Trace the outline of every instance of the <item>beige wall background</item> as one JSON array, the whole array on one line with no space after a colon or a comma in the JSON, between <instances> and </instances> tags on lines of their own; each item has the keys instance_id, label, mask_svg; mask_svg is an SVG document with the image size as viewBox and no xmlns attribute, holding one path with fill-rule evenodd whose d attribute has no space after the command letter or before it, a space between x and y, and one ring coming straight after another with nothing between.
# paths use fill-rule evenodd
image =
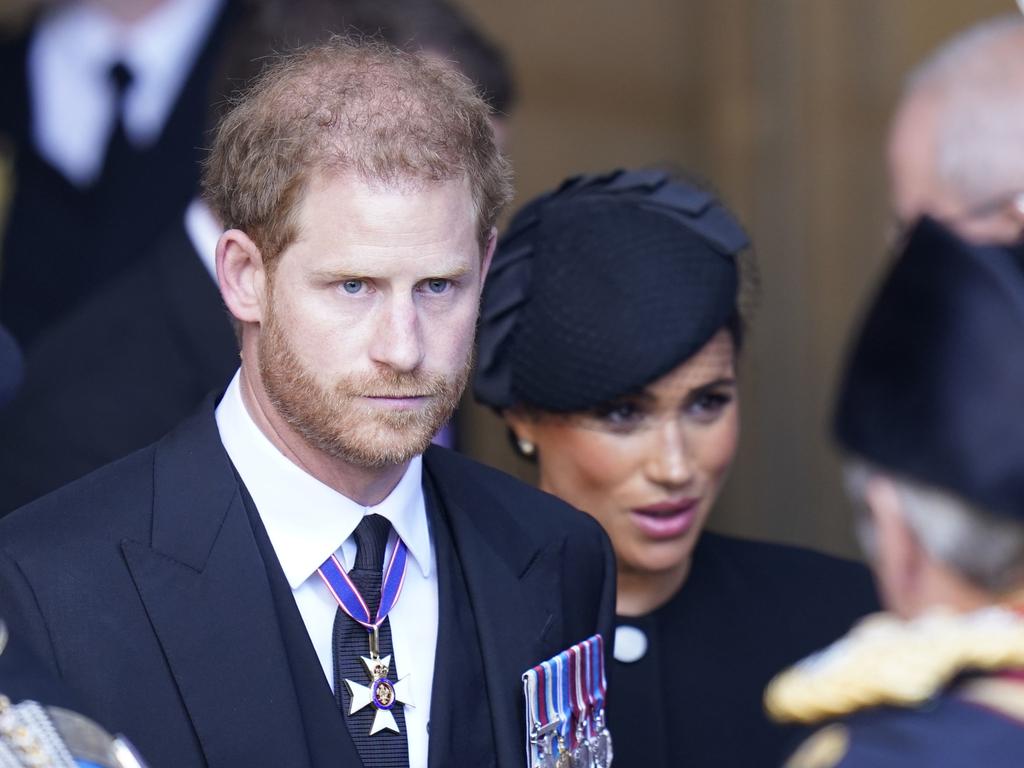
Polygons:
<instances>
[{"instance_id":1,"label":"beige wall background","mask_svg":"<svg viewBox=\"0 0 1024 768\"><path fill-rule=\"evenodd\" d=\"M518 79L521 100L511 122L519 204L571 174L628 165L671 162L708 176L750 229L758 254L763 294L740 370L744 436L730 482L712 517L712 528L753 537L804 544L851 555L856 553L835 454L827 438L828 413L845 340L886 259L885 244L889 219L882 149L888 120L905 72L946 37L985 17L1017 11L1013 0L526 0L459 0L508 52ZM533 469L513 456L499 421L483 409L470 408L463 422L464 446L475 456L530 480Z\"/></svg>"}]
</instances>

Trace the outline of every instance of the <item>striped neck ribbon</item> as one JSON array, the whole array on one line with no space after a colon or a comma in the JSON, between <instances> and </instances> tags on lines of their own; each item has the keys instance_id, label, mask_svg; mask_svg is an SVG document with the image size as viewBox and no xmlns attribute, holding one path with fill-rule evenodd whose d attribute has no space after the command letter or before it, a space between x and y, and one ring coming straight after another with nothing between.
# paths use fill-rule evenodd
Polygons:
<instances>
[{"instance_id":1,"label":"striped neck ribbon","mask_svg":"<svg viewBox=\"0 0 1024 768\"><path fill-rule=\"evenodd\" d=\"M342 610L353 619L371 632L379 629L396 603L404 585L408 558L408 550L401 538L394 534L394 543L391 555L386 565L382 580L380 602L375 616L371 616L366 602L358 589L342 566L336 554L332 554L318 569L319 574Z\"/></svg>"}]
</instances>

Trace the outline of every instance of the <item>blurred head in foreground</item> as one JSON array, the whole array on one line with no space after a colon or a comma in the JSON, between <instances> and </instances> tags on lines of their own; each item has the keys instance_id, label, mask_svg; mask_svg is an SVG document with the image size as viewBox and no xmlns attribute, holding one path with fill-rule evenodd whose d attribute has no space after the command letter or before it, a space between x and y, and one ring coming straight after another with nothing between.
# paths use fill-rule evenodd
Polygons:
<instances>
[{"instance_id":1,"label":"blurred head in foreground","mask_svg":"<svg viewBox=\"0 0 1024 768\"><path fill-rule=\"evenodd\" d=\"M934 221L925 219L915 227L868 313L853 349L842 384L835 416L835 433L848 458L847 485L863 512L859 527L886 606L907 619L937 605L964 611L994 602L1013 601L1024 584L1024 416L1019 405L1024 386L1024 267L1017 249L971 245Z\"/></svg>"}]
</instances>

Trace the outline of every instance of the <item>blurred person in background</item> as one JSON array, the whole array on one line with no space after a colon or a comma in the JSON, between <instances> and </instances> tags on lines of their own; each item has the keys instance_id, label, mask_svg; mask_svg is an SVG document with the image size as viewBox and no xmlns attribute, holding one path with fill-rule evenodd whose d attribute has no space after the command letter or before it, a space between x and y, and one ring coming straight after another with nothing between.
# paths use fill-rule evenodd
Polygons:
<instances>
[{"instance_id":1,"label":"blurred person in background","mask_svg":"<svg viewBox=\"0 0 1024 768\"><path fill-rule=\"evenodd\" d=\"M770 724L761 707L763 687L786 659L793 661L876 606L866 568L799 548L722 536L704 530L734 458L739 437L738 358L744 334L740 308L752 274L748 238L731 213L707 191L658 171L620 171L602 176L577 177L526 205L513 219L496 252L484 293L474 389L477 399L503 413L518 451L538 463L540 487L595 517L610 535L617 559L617 624L608 698L608 726L615 740L615 766L737 766L777 764L793 734Z\"/></svg>"},{"instance_id":2,"label":"blurred person in background","mask_svg":"<svg viewBox=\"0 0 1024 768\"><path fill-rule=\"evenodd\" d=\"M209 84L220 48L232 22L235 0L66 0L40 4L26 29L0 45L0 131L13 161L13 190L0 247L0 317L28 352L41 332L147 252L192 195L197 182Z\"/></svg>"},{"instance_id":3,"label":"blurred person in background","mask_svg":"<svg viewBox=\"0 0 1024 768\"><path fill-rule=\"evenodd\" d=\"M210 391L223 390L238 364L237 343L215 282L214 250L223 227L205 203L196 197L182 206L156 245L127 271L40 337L27 361L27 377L20 396L0 419L0 515L157 439L197 408ZM212 126L231 103L231 95L258 74L274 50L317 42L337 30L361 31L413 49L423 49L460 66L490 100L496 135L508 135L505 119L513 94L511 75L499 50L452 5L444 0L280 0L260 0L245 6L228 34L208 98L207 125Z\"/></svg>"},{"instance_id":4,"label":"blurred person in background","mask_svg":"<svg viewBox=\"0 0 1024 768\"><path fill-rule=\"evenodd\" d=\"M858 512L859 533L888 613L870 617L839 642L780 675L767 690L766 705L781 721L810 723L834 721L813 735L786 764L791 768L885 768L889 766L948 768L1020 766L1024 747L1024 419L1019 403L1024 386L1024 260L1019 248L973 245L927 218L916 227L875 298L855 340L841 385L833 424L837 442L847 457L847 486Z\"/></svg>"},{"instance_id":5,"label":"blurred person in background","mask_svg":"<svg viewBox=\"0 0 1024 768\"><path fill-rule=\"evenodd\" d=\"M21 384L23 373L23 361L20 349L14 337L0 324L0 413L4 410L15 396Z\"/></svg>"},{"instance_id":6,"label":"blurred person in background","mask_svg":"<svg viewBox=\"0 0 1024 768\"><path fill-rule=\"evenodd\" d=\"M929 214L975 242L1009 243L1019 241L1024 233L1024 94L1024 17L1014 14L985 21L953 37L909 74L890 130L888 152L890 191L895 218L903 229L911 225L921 214Z\"/></svg>"},{"instance_id":7,"label":"blurred person in background","mask_svg":"<svg viewBox=\"0 0 1024 768\"><path fill-rule=\"evenodd\" d=\"M393 45L412 50L420 50L452 62L477 85L484 100L493 110L491 121L499 147L506 152L511 138L509 120L516 101L515 81L508 62L503 52L457 3L446 0L348 0L342 3L351 17L349 25L362 32L381 36Z\"/></svg>"}]
</instances>

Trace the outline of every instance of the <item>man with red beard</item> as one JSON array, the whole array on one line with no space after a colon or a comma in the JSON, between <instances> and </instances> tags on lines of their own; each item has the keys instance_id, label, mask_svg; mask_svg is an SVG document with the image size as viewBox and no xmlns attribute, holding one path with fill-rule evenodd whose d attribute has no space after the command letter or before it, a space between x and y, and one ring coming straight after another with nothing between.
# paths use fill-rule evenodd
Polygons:
<instances>
[{"instance_id":1,"label":"man with red beard","mask_svg":"<svg viewBox=\"0 0 1024 768\"><path fill-rule=\"evenodd\" d=\"M467 378L481 288L494 246L496 217L511 195L508 166L496 148L487 108L464 78L436 58L338 39L279 58L220 122L205 170L205 198L227 228L217 244L217 272L222 296L237 325L242 365L224 395L161 441L24 508L0 522L0 602L6 619L99 718L127 734L154 766L361 766L522 765L525 729L521 675L541 660L611 625L614 589L611 550L601 530L586 517L514 480L428 444L453 410Z\"/></svg>"}]
</instances>

